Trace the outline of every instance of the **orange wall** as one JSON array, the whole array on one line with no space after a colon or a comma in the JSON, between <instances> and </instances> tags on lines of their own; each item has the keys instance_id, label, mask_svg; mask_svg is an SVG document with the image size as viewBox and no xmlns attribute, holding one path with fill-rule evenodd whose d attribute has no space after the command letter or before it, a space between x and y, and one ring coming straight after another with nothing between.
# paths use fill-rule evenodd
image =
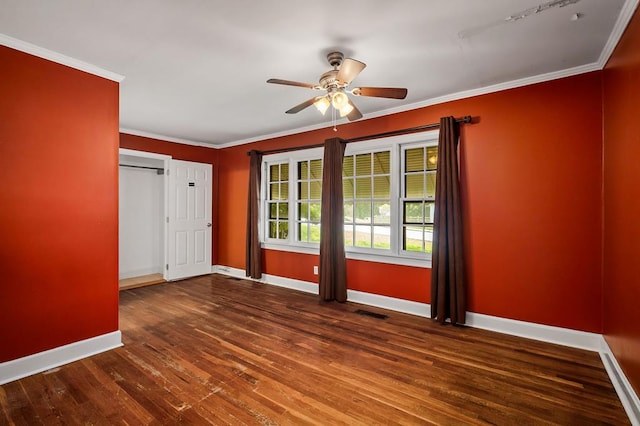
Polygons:
<instances>
[{"instance_id":1,"label":"orange wall","mask_svg":"<svg viewBox=\"0 0 640 426\"><path fill-rule=\"evenodd\" d=\"M212 233L212 265L217 263L218 250L217 249L217 241L218 227L217 210L218 190L217 192L218 169L217 164L218 150L211 148L183 144L164 141L156 139L120 133L120 148L171 155L173 159L212 164L213 168L212 219L213 226Z\"/></svg>"},{"instance_id":2,"label":"orange wall","mask_svg":"<svg viewBox=\"0 0 640 426\"><path fill-rule=\"evenodd\" d=\"M0 46L0 200L0 329L0 363L77 341L118 330L117 160L118 138L118 83Z\"/></svg>"},{"instance_id":3,"label":"orange wall","mask_svg":"<svg viewBox=\"0 0 640 426\"><path fill-rule=\"evenodd\" d=\"M465 215L469 280L469 309L474 312L593 332L601 332L601 167L602 148L601 103L601 73L596 72L342 125L337 136L347 138L436 122L444 115L475 116L478 123L462 127L462 192ZM276 148L316 143L337 135L328 128L224 149L219 152L219 264L244 269L246 208L248 169L247 150ZM429 269L348 260L348 285L351 289L422 302L429 302ZM318 264L317 256L266 250L265 256L266 273L315 282L311 267Z\"/></svg>"},{"instance_id":4,"label":"orange wall","mask_svg":"<svg viewBox=\"0 0 640 426\"><path fill-rule=\"evenodd\" d=\"M640 15L636 13L604 70L604 272L604 335L616 358L637 392L640 393L640 311L637 306L640 299L640 274L637 269L640 256L640 169L638 165L640 158L640 137L636 121L640 112L640 83Z\"/></svg>"}]
</instances>

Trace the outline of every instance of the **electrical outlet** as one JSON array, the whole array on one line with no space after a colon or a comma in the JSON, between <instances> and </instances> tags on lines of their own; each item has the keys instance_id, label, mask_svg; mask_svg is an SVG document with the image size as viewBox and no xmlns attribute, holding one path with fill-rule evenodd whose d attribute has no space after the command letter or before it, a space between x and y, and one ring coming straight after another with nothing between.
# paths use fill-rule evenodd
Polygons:
<instances>
[{"instance_id":1,"label":"electrical outlet","mask_svg":"<svg viewBox=\"0 0 640 426\"><path fill-rule=\"evenodd\" d=\"M318 266L314 266L313 269L313 271L314 275L318 275Z\"/></svg>"}]
</instances>

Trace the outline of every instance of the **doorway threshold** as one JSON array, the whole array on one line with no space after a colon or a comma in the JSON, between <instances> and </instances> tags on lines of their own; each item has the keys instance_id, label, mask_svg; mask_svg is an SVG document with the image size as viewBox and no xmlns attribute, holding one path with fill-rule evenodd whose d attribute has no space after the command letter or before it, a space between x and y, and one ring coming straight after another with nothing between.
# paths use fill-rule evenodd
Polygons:
<instances>
[{"instance_id":1,"label":"doorway threshold","mask_svg":"<svg viewBox=\"0 0 640 426\"><path fill-rule=\"evenodd\" d=\"M158 273L134 277L119 280L119 290L124 290L157 284L164 283L167 281L163 279L163 274Z\"/></svg>"}]
</instances>

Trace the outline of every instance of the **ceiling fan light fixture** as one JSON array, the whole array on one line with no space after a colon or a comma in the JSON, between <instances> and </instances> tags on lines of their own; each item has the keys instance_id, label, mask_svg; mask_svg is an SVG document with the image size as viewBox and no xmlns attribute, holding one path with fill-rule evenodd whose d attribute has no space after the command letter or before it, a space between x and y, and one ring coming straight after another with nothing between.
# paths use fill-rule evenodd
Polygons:
<instances>
[{"instance_id":1,"label":"ceiling fan light fixture","mask_svg":"<svg viewBox=\"0 0 640 426\"><path fill-rule=\"evenodd\" d=\"M340 113L340 117L344 117L348 115L352 112L354 108L350 103L346 103L345 105L341 107L339 111Z\"/></svg>"},{"instance_id":2,"label":"ceiling fan light fixture","mask_svg":"<svg viewBox=\"0 0 640 426\"><path fill-rule=\"evenodd\" d=\"M332 99L331 103L334 108L338 110L340 110L346 105L348 105L349 101L349 100L346 94L342 91L338 91L332 94Z\"/></svg>"},{"instance_id":3,"label":"ceiling fan light fixture","mask_svg":"<svg viewBox=\"0 0 640 426\"><path fill-rule=\"evenodd\" d=\"M322 97L312 104L318 109L318 111L323 115L324 115L331 104L327 97Z\"/></svg>"}]
</instances>

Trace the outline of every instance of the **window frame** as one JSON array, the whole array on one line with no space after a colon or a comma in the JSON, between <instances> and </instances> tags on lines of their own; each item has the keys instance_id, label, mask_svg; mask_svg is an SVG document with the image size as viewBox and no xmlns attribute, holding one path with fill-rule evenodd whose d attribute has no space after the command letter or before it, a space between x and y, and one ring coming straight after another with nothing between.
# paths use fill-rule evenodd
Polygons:
<instances>
[{"instance_id":1,"label":"window frame","mask_svg":"<svg viewBox=\"0 0 640 426\"><path fill-rule=\"evenodd\" d=\"M299 220L298 211L297 165L299 161L322 159L324 149L320 147L267 155L263 156L260 201L261 205L259 223L261 245L265 249L319 255L319 243L299 241L298 229L296 225ZM404 150L408 148L438 145L439 130L429 131L347 144L344 155L347 156L384 151L390 151L390 206L391 210L390 233L390 249L368 248L344 245L347 259L353 259L426 268L431 268L431 253L406 251L402 249L401 234L403 224L402 199L402 181L404 169L403 162ZM287 240L268 238L268 210L268 168L270 164L289 162L289 234Z\"/></svg>"}]
</instances>

